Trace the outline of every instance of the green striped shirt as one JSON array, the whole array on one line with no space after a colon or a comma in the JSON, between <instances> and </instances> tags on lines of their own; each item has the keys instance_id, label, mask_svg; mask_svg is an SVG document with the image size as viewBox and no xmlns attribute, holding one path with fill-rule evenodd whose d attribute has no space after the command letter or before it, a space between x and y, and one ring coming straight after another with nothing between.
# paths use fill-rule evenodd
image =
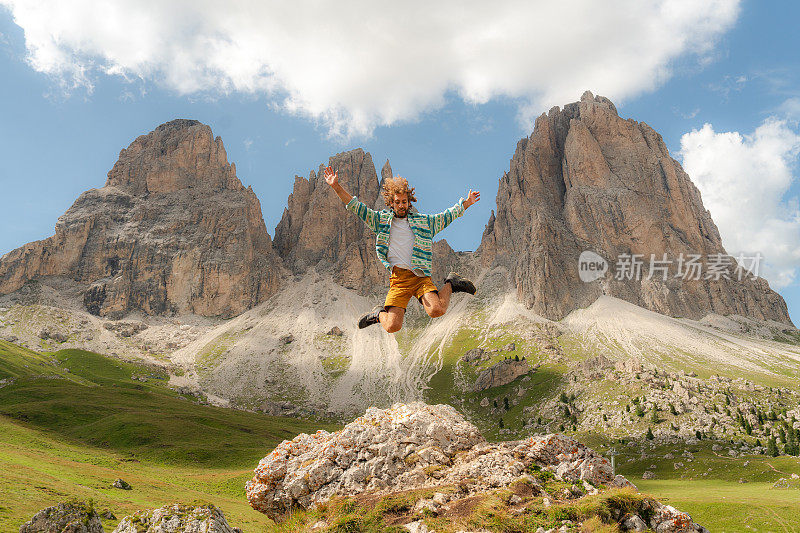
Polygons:
<instances>
[{"instance_id":1,"label":"green striped shirt","mask_svg":"<svg viewBox=\"0 0 800 533\"><path fill-rule=\"evenodd\" d=\"M412 269L420 269L426 277L431 275L432 245L434 236L448 226L451 222L464 213L464 198L461 198L455 205L441 213L430 215L408 211L407 218L411 229L414 235L414 242L412 252ZM391 266L388 260L389 239L391 224L395 214L390 208L375 212L354 196L347 204L346 209L356 214L376 235L376 250L378 257L387 269L391 271Z\"/></svg>"}]
</instances>

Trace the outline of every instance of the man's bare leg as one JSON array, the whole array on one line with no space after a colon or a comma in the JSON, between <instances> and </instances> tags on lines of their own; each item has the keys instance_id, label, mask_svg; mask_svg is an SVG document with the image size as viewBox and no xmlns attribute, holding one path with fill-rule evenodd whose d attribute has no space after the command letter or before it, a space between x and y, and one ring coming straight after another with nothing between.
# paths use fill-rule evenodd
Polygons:
<instances>
[{"instance_id":1,"label":"man's bare leg","mask_svg":"<svg viewBox=\"0 0 800 533\"><path fill-rule=\"evenodd\" d=\"M402 327L405 310L404 308L395 306L389 306L386 310L379 313L378 319L384 329L389 333L393 333L399 331Z\"/></svg>"},{"instance_id":2,"label":"man's bare leg","mask_svg":"<svg viewBox=\"0 0 800 533\"><path fill-rule=\"evenodd\" d=\"M450 283L445 283L442 288L438 290L438 295L436 291L432 291L425 293L422 297L422 303L425 310L428 315L433 318L441 316L445 313L449 305L452 292L452 288Z\"/></svg>"}]
</instances>

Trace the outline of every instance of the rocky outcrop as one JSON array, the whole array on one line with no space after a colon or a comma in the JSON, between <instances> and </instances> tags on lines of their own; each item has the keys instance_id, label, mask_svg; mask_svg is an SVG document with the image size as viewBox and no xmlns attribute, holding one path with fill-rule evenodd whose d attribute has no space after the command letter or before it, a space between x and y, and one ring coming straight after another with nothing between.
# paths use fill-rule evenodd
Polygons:
<instances>
[{"instance_id":1,"label":"rocky outcrop","mask_svg":"<svg viewBox=\"0 0 800 533\"><path fill-rule=\"evenodd\" d=\"M209 316L234 316L267 299L277 288L279 263L263 220L259 202L251 188L245 188L236 176L235 166L228 163L223 143L207 126L192 120L173 120L136 139L121 155L109 174L104 187L84 192L57 222L54 236L22 246L0 258L0 295L15 291L29 280L53 276L70 278L85 286L83 300L87 309L94 314L116 317L136 308L150 314L192 313Z\"/></svg>"},{"instance_id":2,"label":"rocky outcrop","mask_svg":"<svg viewBox=\"0 0 800 533\"><path fill-rule=\"evenodd\" d=\"M226 520L222 510L213 505L191 506L175 504L148 511L140 511L131 516L124 517L112 533L146 533L187 532L220 533L241 533L241 529L231 527Z\"/></svg>"},{"instance_id":3,"label":"rocky outcrop","mask_svg":"<svg viewBox=\"0 0 800 533\"><path fill-rule=\"evenodd\" d=\"M500 179L496 214L492 212L478 251L485 266L505 268L520 298L539 315L558 320L574 309L587 307L601 295L611 295L663 314L698 319L711 312L726 315L735 314L791 324L785 302L762 278L737 280L732 271L736 261L725 252L718 231L697 190L678 162L671 158L661 136L645 123L620 118L612 102L587 91L578 102L551 109L536 120L532 135L519 141L508 172ZM730 264L732 279L683 279L676 270L679 255L700 254L703 278L709 272L708 265L718 253ZM610 269L603 278L587 283L579 278L578 257L588 249L608 260ZM614 279L612 269L622 254L642 254L643 265L640 279ZM660 261L665 253L672 266L666 281L660 271L647 281L651 253Z\"/></svg>"},{"instance_id":4,"label":"rocky outcrop","mask_svg":"<svg viewBox=\"0 0 800 533\"><path fill-rule=\"evenodd\" d=\"M355 505L379 507L382 496L394 497L393 524L403 523L411 531L428 531L420 516L443 516L472 508L493 490L501 490L510 517L526 513L546 515L545 509L559 500L565 504L587 495L597 495L611 487L625 494L618 500L619 492L605 501L627 501L622 508L611 502L602 520L649 525L653 530L665 532L706 532L688 515L648 497L633 494L636 487L621 475L614 475L608 460L568 436L557 434L534 436L518 441L487 443L474 426L448 405L431 405L415 402L410 404L395 404L389 409L369 408L365 414L335 433L319 431L313 435L302 434L281 444L259 463L253 479L246 484L247 497L254 508L280 521L290 509L313 507L334 497L352 497ZM509 523L497 521L495 531L518 530ZM561 485L545 487L549 479L556 479ZM328 522L320 521L311 528L327 528ZM534 508L540 501L544 508ZM326 520L339 518L332 514Z\"/></svg>"},{"instance_id":5,"label":"rocky outcrop","mask_svg":"<svg viewBox=\"0 0 800 533\"><path fill-rule=\"evenodd\" d=\"M20 526L19 533L103 533L104 530L97 512L90 506L82 502L69 502L46 508L35 514L31 520Z\"/></svg>"},{"instance_id":6,"label":"rocky outcrop","mask_svg":"<svg viewBox=\"0 0 800 533\"><path fill-rule=\"evenodd\" d=\"M254 477L246 486L248 500L254 508L271 516L279 516L294 506L309 507L312 503L325 501L335 495L350 495L370 491L395 491L469 481L472 491L507 485L525 473L527 467L535 464L566 480L586 480L595 484L628 485L624 478L615 479L609 461L567 436L554 434L501 443L488 443L474 426L449 405L432 405L417 402L409 404L395 404L389 409L369 408L365 414L334 434L321 430L313 435L302 434L289 441L284 441L259 463Z\"/></svg>"},{"instance_id":7,"label":"rocky outcrop","mask_svg":"<svg viewBox=\"0 0 800 533\"><path fill-rule=\"evenodd\" d=\"M482 391L494 387L502 386L512 382L516 379L529 373L532 370L527 361L516 361L512 359L507 359L498 362L480 373L472 387L473 392Z\"/></svg>"}]
</instances>

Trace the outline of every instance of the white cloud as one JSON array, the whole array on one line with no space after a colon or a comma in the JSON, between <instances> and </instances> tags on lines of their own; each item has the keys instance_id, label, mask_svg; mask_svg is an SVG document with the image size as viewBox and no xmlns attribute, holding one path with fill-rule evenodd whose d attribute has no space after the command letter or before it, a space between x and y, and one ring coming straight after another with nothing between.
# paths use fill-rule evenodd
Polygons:
<instances>
[{"instance_id":1,"label":"white cloud","mask_svg":"<svg viewBox=\"0 0 800 533\"><path fill-rule=\"evenodd\" d=\"M786 121L770 116L751 135L742 135L737 132L715 132L711 124L682 135L680 152L684 168L701 192L704 205L710 212L719 229L727 252L735 256L739 253L751 254L758 252L763 253L766 268L759 273L769 281L772 287L784 287L793 283L800 267L800 207L797 196L791 196L790 189L800 181L795 174L800 146L800 134L792 129Z\"/></svg>"},{"instance_id":2,"label":"white cloud","mask_svg":"<svg viewBox=\"0 0 800 533\"><path fill-rule=\"evenodd\" d=\"M792 119L796 120L800 120L800 97L790 97L784 101L781 105L779 109L783 114Z\"/></svg>"},{"instance_id":3,"label":"white cloud","mask_svg":"<svg viewBox=\"0 0 800 533\"><path fill-rule=\"evenodd\" d=\"M576 100L585 88L619 101L656 88L671 76L671 63L688 53L707 58L717 38L734 24L739 11L739 0L648 0L568 0L560 2L525 0L491 2L463 0L388 2L361 0L326 2L300 0L293 2L182 0L0 0L10 9L17 24L23 28L31 67L59 79L66 90L82 85L90 90L100 74L157 82L182 94L227 94L233 92L266 94L283 109L322 121L332 134L369 135L376 126L417 119L422 113L441 107L450 93L478 105L500 96L518 101L524 122L551 106Z\"/></svg>"}]
</instances>

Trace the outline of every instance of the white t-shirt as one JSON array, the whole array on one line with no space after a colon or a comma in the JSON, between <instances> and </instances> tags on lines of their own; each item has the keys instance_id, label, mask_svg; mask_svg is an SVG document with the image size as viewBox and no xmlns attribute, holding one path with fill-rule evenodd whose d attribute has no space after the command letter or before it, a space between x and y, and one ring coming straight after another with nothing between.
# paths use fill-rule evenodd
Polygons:
<instances>
[{"instance_id":1,"label":"white t-shirt","mask_svg":"<svg viewBox=\"0 0 800 533\"><path fill-rule=\"evenodd\" d=\"M411 265L414 240L414 236L409 224L407 218L403 218L393 217L391 224L389 242L389 248L387 256L389 262L392 268L395 266L413 271L418 277L425 277L420 269L412 269Z\"/></svg>"}]
</instances>

